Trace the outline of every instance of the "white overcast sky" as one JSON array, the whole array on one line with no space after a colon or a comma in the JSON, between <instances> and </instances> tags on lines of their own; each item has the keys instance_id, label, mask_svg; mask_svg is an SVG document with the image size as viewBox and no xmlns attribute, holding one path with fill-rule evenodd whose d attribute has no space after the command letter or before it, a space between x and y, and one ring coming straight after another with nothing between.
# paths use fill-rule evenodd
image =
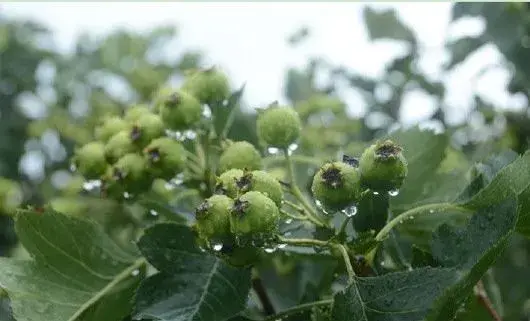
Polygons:
<instances>
[{"instance_id":1,"label":"white overcast sky","mask_svg":"<svg viewBox=\"0 0 530 321\"><path fill-rule=\"evenodd\" d=\"M286 67L305 64L309 56L318 55L367 75L376 76L382 72L384 65L400 49L387 43L373 44L369 42L362 21L362 3L209 3L205 2L193 3L161 2L139 3L115 3L95 2L89 3L17 2L2 2L0 10L10 16L36 19L46 25L54 32L57 45L63 50L68 51L79 34L87 31L97 34L105 34L120 26L140 31L162 24L176 24L180 29L179 39L185 48L198 49L206 53L209 62L222 66L229 74L236 84L247 83L245 99L252 106L259 107L274 100L282 100L282 88ZM443 44L446 38L480 31L482 24L476 21L465 21L455 28L448 28L452 3L378 3L377 7L395 7L404 22L413 28L426 52L420 68L431 77L440 79L439 69L444 58ZM497 62L501 59L497 50L490 46L483 49L444 80L449 85L450 99L446 102L456 112L452 115L457 119L465 114L463 110L470 105L470 92L475 89L499 107L512 108L525 103L507 95L505 88L508 77L507 71L496 70L486 74L473 88L471 78L485 65ZM422 94L414 93L408 96L405 103L404 120L408 123L415 123L430 115L430 101ZM303 25L309 26L312 33L310 40L295 50L286 43L286 37ZM354 114L362 110L361 104L353 97L348 96L347 100Z\"/></svg>"}]
</instances>

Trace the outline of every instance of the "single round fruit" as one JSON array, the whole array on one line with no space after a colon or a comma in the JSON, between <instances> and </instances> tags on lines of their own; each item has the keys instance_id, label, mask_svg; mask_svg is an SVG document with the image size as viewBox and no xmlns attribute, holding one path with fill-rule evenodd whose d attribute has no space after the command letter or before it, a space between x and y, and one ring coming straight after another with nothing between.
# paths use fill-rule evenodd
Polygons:
<instances>
[{"instance_id":1,"label":"single round fruit","mask_svg":"<svg viewBox=\"0 0 530 321\"><path fill-rule=\"evenodd\" d=\"M277 106L272 106L259 113L257 120L257 128L258 136L269 146L279 148L287 148L299 138L302 127L301 121L299 115L293 108Z\"/></svg>"},{"instance_id":2,"label":"single round fruit","mask_svg":"<svg viewBox=\"0 0 530 321\"><path fill-rule=\"evenodd\" d=\"M129 130L125 130L118 133L111 138L109 140L105 146L105 156L107 160L111 163L115 162L126 154L134 152L138 150L138 147L134 143L131 137L131 133Z\"/></svg>"},{"instance_id":3,"label":"single round fruit","mask_svg":"<svg viewBox=\"0 0 530 321\"><path fill-rule=\"evenodd\" d=\"M152 183L146 169L147 169L146 161L141 155L134 153L130 153L119 159L112 167L112 180L124 188L124 191L131 193L135 193L144 191L150 188Z\"/></svg>"},{"instance_id":4,"label":"single round fruit","mask_svg":"<svg viewBox=\"0 0 530 321\"><path fill-rule=\"evenodd\" d=\"M224 242L230 241L232 238L230 227L230 212L234 204L234 200L224 195L213 195L198 206L195 212L196 221L197 221L196 227L201 237L209 241L214 246L222 246Z\"/></svg>"},{"instance_id":5,"label":"single round fruit","mask_svg":"<svg viewBox=\"0 0 530 321\"><path fill-rule=\"evenodd\" d=\"M105 143L112 137L116 134L123 130L130 128L130 124L126 121L120 117L116 116L112 116L105 119L100 126L95 129L95 138Z\"/></svg>"},{"instance_id":6,"label":"single round fruit","mask_svg":"<svg viewBox=\"0 0 530 321\"><path fill-rule=\"evenodd\" d=\"M4 178L0 178L0 211L6 214L14 214L14 211L19 207L23 200L23 191L19 183Z\"/></svg>"},{"instance_id":7,"label":"single round fruit","mask_svg":"<svg viewBox=\"0 0 530 321\"><path fill-rule=\"evenodd\" d=\"M153 114L148 113L140 116L134 123L130 132L130 136L133 142L141 147L145 146L154 139L158 138L164 135L165 131L165 127L163 122L160 116Z\"/></svg>"},{"instance_id":8,"label":"single round fruit","mask_svg":"<svg viewBox=\"0 0 530 321\"><path fill-rule=\"evenodd\" d=\"M87 144L76 150L74 155L73 162L78 170L85 178L90 179L94 179L98 178L105 173L108 165L106 160L105 153L105 146L102 142L94 141Z\"/></svg>"},{"instance_id":9,"label":"single round fruit","mask_svg":"<svg viewBox=\"0 0 530 321\"><path fill-rule=\"evenodd\" d=\"M187 92L180 90L176 90L169 88L164 88L158 94L156 100L156 108L159 112L164 123L172 130L184 130L189 128L199 122L202 116L202 106L198 100L194 96Z\"/></svg>"},{"instance_id":10,"label":"single round fruit","mask_svg":"<svg viewBox=\"0 0 530 321\"><path fill-rule=\"evenodd\" d=\"M280 217L278 208L275 203L271 199L260 192L254 191L250 191L235 200L231 212L231 230L243 245L251 243L255 244L260 243L267 243L278 231Z\"/></svg>"},{"instance_id":11,"label":"single round fruit","mask_svg":"<svg viewBox=\"0 0 530 321\"><path fill-rule=\"evenodd\" d=\"M343 162L334 162L323 165L315 175L313 179L311 190L315 199L320 202L324 209L336 211L341 210L358 202L361 192L360 175L357 169Z\"/></svg>"},{"instance_id":12,"label":"single round fruit","mask_svg":"<svg viewBox=\"0 0 530 321\"><path fill-rule=\"evenodd\" d=\"M237 181L244 175L244 171L240 169L231 169L224 172L219 176L217 180L216 191L217 194L223 194L228 196L234 198L238 197L239 189L237 185Z\"/></svg>"},{"instance_id":13,"label":"single round fruit","mask_svg":"<svg viewBox=\"0 0 530 321\"><path fill-rule=\"evenodd\" d=\"M208 69L195 71L188 75L183 85L183 89L186 90L196 97L201 103L211 105L219 104L229 97L230 93L230 85L228 79L224 73L215 68L210 68Z\"/></svg>"},{"instance_id":14,"label":"single round fruit","mask_svg":"<svg viewBox=\"0 0 530 321\"><path fill-rule=\"evenodd\" d=\"M154 140L144 149L144 156L146 157L149 170L158 178L170 179L184 170L186 163L186 151L182 144L172 138L166 137L162 137Z\"/></svg>"},{"instance_id":15,"label":"single round fruit","mask_svg":"<svg viewBox=\"0 0 530 321\"><path fill-rule=\"evenodd\" d=\"M314 114L323 113L342 114L345 112L346 106L341 100L335 97L327 95L321 94L317 94L312 96L308 99L300 102L295 105L295 110L297 111L301 118L306 119Z\"/></svg>"},{"instance_id":16,"label":"single round fruit","mask_svg":"<svg viewBox=\"0 0 530 321\"><path fill-rule=\"evenodd\" d=\"M402 152L402 148L390 140L380 141L367 148L363 153L359 161L359 169L361 173L362 183L369 188L375 191L386 192L399 189L407 175L408 171L408 166L407 161Z\"/></svg>"},{"instance_id":17,"label":"single round fruit","mask_svg":"<svg viewBox=\"0 0 530 321\"><path fill-rule=\"evenodd\" d=\"M146 114L150 114L151 112L150 108L147 105L143 104L138 104L140 105L135 105L130 107L125 110L124 116L124 120L128 122L132 123L138 120L142 115Z\"/></svg>"},{"instance_id":18,"label":"single round fruit","mask_svg":"<svg viewBox=\"0 0 530 321\"><path fill-rule=\"evenodd\" d=\"M241 142L236 142L227 147L223 152L220 157L219 164L219 168L220 172L224 172L230 169L241 169L254 170L261 169L262 165L262 158L259 152L253 145L248 142L244 141L239 141Z\"/></svg>"}]
</instances>

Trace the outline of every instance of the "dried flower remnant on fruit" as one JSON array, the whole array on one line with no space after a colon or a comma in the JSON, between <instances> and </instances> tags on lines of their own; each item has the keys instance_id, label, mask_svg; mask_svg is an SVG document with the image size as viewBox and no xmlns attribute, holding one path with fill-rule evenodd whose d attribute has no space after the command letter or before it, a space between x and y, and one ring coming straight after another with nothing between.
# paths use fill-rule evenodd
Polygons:
<instances>
[{"instance_id":1,"label":"dried flower remnant on fruit","mask_svg":"<svg viewBox=\"0 0 530 321\"><path fill-rule=\"evenodd\" d=\"M325 184L329 187L335 189L341 187L343 183L342 181L342 177L340 168L333 166L323 171L322 175L322 179Z\"/></svg>"},{"instance_id":2,"label":"dried flower remnant on fruit","mask_svg":"<svg viewBox=\"0 0 530 321\"><path fill-rule=\"evenodd\" d=\"M189 129L197 123L199 122L202 116L202 106L198 100L191 94L185 91L168 88L160 90L155 101L155 108L159 113L166 126L173 130L184 130Z\"/></svg>"},{"instance_id":3,"label":"dried flower remnant on fruit","mask_svg":"<svg viewBox=\"0 0 530 321\"><path fill-rule=\"evenodd\" d=\"M161 137L151 141L144 149L144 155L147 160L148 170L155 176L159 178L170 179L185 169L187 158L185 148L180 142L168 137Z\"/></svg>"},{"instance_id":4,"label":"dried flower remnant on fruit","mask_svg":"<svg viewBox=\"0 0 530 321\"><path fill-rule=\"evenodd\" d=\"M240 178L236 179L236 185L241 192L246 192L250 190L252 182L252 172L245 172Z\"/></svg>"},{"instance_id":5,"label":"dried flower remnant on fruit","mask_svg":"<svg viewBox=\"0 0 530 321\"><path fill-rule=\"evenodd\" d=\"M248 201L244 201L238 198L234 202L233 209L232 207L232 212L236 214L239 217L243 216L245 214L245 210L248 208L249 204L249 202Z\"/></svg>"},{"instance_id":6,"label":"dried flower remnant on fruit","mask_svg":"<svg viewBox=\"0 0 530 321\"><path fill-rule=\"evenodd\" d=\"M211 207L209 202L205 200L205 201L200 204L196 209L195 214L196 218L201 218L205 217L208 213L208 211L210 208Z\"/></svg>"},{"instance_id":7,"label":"dried flower remnant on fruit","mask_svg":"<svg viewBox=\"0 0 530 321\"><path fill-rule=\"evenodd\" d=\"M233 207L234 201L230 198L224 195L213 195L198 206L195 213L196 219L197 220L196 225L197 230L200 236L209 242L231 242L232 238L230 227L230 212Z\"/></svg>"},{"instance_id":8,"label":"dried flower remnant on fruit","mask_svg":"<svg viewBox=\"0 0 530 321\"><path fill-rule=\"evenodd\" d=\"M138 141L140 139L141 135L141 129L137 126L136 125L131 129L130 136L131 140L134 141Z\"/></svg>"},{"instance_id":9,"label":"dried flower remnant on fruit","mask_svg":"<svg viewBox=\"0 0 530 321\"><path fill-rule=\"evenodd\" d=\"M402 152L402 148L391 141L387 140L376 148L375 152L377 157L383 160L384 160L397 157L397 153L398 154Z\"/></svg>"},{"instance_id":10,"label":"dried flower remnant on fruit","mask_svg":"<svg viewBox=\"0 0 530 321\"><path fill-rule=\"evenodd\" d=\"M353 167L357 168L359 165L359 160L358 158L346 155L343 155L342 162L343 162Z\"/></svg>"}]
</instances>

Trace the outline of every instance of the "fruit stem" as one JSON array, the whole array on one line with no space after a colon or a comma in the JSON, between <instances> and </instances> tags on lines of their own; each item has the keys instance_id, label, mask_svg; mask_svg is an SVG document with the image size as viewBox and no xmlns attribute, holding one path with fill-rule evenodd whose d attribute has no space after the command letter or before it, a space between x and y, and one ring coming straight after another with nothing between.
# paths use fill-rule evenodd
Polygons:
<instances>
[{"instance_id":1,"label":"fruit stem","mask_svg":"<svg viewBox=\"0 0 530 321\"><path fill-rule=\"evenodd\" d=\"M320 167L322 165L322 161L313 157L311 157L303 155L294 155L292 156L291 157L292 161L296 163L301 163L314 166L316 167ZM265 158L264 161L266 167L277 162L280 162L284 160L283 156L278 155L276 156L270 156Z\"/></svg>"},{"instance_id":2,"label":"fruit stem","mask_svg":"<svg viewBox=\"0 0 530 321\"><path fill-rule=\"evenodd\" d=\"M341 226L337 235L338 237L342 239L346 234L345 231L347 227L348 223L353 217L346 217L346 218L341 225Z\"/></svg>"},{"instance_id":3,"label":"fruit stem","mask_svg":"<svg viewBox=\"0 0 530 321\"><path fill-rule=\"evenodd\" d=\"M333 300L332 299L328 299L328 300L317 301L298 305L289 309L283 311L267 318L262 321L270 321L281 320L285 317L293 314L297 314L310 309L314 307L323 306L328 306L332 304Z\"/></svg>"},{"instance_id":4,"label":"fruit stem","mask_svg":"<svg viewBox=\"0 0 530 321\"><path fill-rule=\"evenodd\" d=\"M466 208L449 203L435 203L416 207L410 210L404 212L394 218L383 227L376 236L375 239L377 241L381 241L386 238L392 229L404 221L410 218L415 216L426 215L433 215L434 212L440 212L448 210L451 210L467 214L473 213L474 212Z\"/></svg>"},{"instance_id":5,"label":"fruit stem","mask_svg":"<svg viewBox=\"0 0 530 321\"><path fill-rule=\"evenodd\" d=\"M312 220L319 221L322 226L326 224L320 220L317 213L305 197L299 188L296 182L293 164L291 157L287 148L282 151L284 152L286 164L291 184L290 188L291 192L298 200L307 211L308 217L312 217Z\"/></svg>"},{"instance_id":6,"label":"fruit stem","mask_svg":"<svg viewBox=\"0 0 530 321\"><path fill-rule=\"evenodd\" d=\"M348 252L345 246L341 244L334 245L341 253L343 257L346 268L348 274L349 282L353 282L355 275L349 256Z\"/></svg>"},{"instance_id":7,"label":"fruit stem","mask_svg":"<svg viewBox=\"0 0 530 321\"><path fill-rule=\"evenodd\" d=\"M285 238L280 236L279 238L280 242L291 245L298 246L315 246L328 247L332 245L327 241L318 240L314 239L294 238Z\"/></svg>"},{"instance_id":8,"label":"fruit stem","mask_svg":"<svg viewBox=\"0 0 530 321\"><path fill-rule=\"evenodd\" d=\"M320 227L326 227L322 222L307 214L306 210L300 206L289 201L285 200L284 199L284 204L288 205L304 215L300 216L296 216L291 214L284 211L281 212L285 213L288 216L294 219L303 220L309 221Z\"/></svg>"},{"instance_id":9,"label":"fruit stem","mask_svg":"<svg viewBox=\"0 0 530 321\"><path fill-rule=\"evenodd\" d=\"M284 210L280 210L281 214L293 219L298 220L303 220L308 221L309 219L308 217L299 215L295 215L288 212Z\"/></svg>"}]
</instances>

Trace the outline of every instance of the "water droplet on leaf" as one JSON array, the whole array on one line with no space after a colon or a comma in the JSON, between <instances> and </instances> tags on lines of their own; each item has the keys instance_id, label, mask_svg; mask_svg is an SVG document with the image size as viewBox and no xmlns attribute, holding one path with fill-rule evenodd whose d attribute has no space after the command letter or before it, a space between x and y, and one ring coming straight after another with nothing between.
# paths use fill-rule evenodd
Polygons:
<instances>
[{"instance_id":1,"label":"water droplet on leaf","mask_svg":"<svg viewBox=\"0 0 530 321\"><path fill-rule=\"evenodd\" d=\"M293 219L291 218L289 218L285 220L285 224L291 224L293 221Z\"/></svg>"},{"instance_id":2,"label":"water droplet on leaf","mask_svg":"<svg viewBox=\"0 0 530 321\"><path fill-rule=\"evenodd\" d=\"M140 272L138 269L136 269L132 271L131 274L133 276L138 276Z\"/></svg>"},{"instance_id":3,"label":"water droplet on leaf","mask_svg":"<svg viewBox=\"0 0 530 321\"><path fill-rule=\"evenodd\" d=\"M218 252L222 250L223 248L223 244L219 243L214 243L212 247L214 251Z\"/></svg>"},{"instance_id":4,"label":"water droplet on leaf","mask_svg":"<svg viewBox=\"0 0 530 321\"><path fill-rule=\"evenodd\" d=\"M352 205L340 211L342 212L342 213L348 217L352 217L357 214L357 207L354 205Z\"/></svg>"},{"instance_id":5,"label":"water droplet on leaf","mask_svg":"<svg viewBox=\"0 0 530 321\"><path fill-rule=\"evenodd\" d=\"M159 214L156 210L152 209L148 212L153 216L158 216L158 214Z\"/></svg>"},{"instance_id":6,"label":"water droplet on leaf","mask_svg":"<svg viewBox=\"0 0 530 321\"><path fill-rule=\"evenodd\" d=\"M372 195L379 195L379 192L375 191L371 192L374 194Z\"/></svg>"},{"instance_id":7,"label":"water droplet on leaf","mask_svg":"<svg viewBox=\"0 0 530 321\"><path fill-rule=\"evenodd\" d=\"M395 189L397 190L392 190L388 192L388 195L394 197L398 195L399 195L399 190Z\"/></svg>"},{"instance_id":8,"label":"water droplet on leaf","mask_svg":"<svg viewBox=\"0 0 530 321\"><path fill-rule=\"evenodd\" d=\"M279 153L279 149L274 147L269 147L267 150L268 153L272 155L275 155Z\"/></svg>"}]
</instances>

